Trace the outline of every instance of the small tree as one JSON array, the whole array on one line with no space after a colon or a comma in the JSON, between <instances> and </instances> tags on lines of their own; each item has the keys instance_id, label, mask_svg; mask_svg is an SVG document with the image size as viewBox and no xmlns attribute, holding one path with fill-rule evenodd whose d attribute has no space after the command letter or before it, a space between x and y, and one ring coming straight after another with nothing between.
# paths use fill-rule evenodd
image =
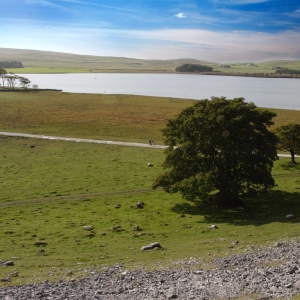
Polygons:
<instances>
[{"instance_id":1,"label":"small tree","mask_svg":"<svg viewBox=\"0 0 300 300\"><path fill-rule=\"evenodd\" d=\"M0 78L2 79L2 83L3 87L5 86L4 83L5 83L7 71L4 69L0 69Z\"/></svg>"},{"instance_id":2,"label":"small tree","mask_svg":"<svg viewBox=\"0 0 300 300\"><path fill-rule=\"evenodd\" d=\"M21 86L27 90L27 89L30 85L31 82L28 78L19 76L18 79L20 83Z\"/></svg>"},{"instance_id":3,"label":"small tree","mask_svg":"<svg viewBox=\"0 0 300 300\"><path fill-rule=\"evenodd\" d=\"M14 89L17 81L19 77L18 76L13 74L14 73L9 73L9 74L5 76L7 82L10 88L10 89Z\"/></svg>"},{"instance_id":4,"label":"small tree","mask_svg":"<svg viewBox=\"0 0 300 300\"><path fill-rule=\"evenodd\" d=\"M276 131L279 141L278 148L281 150L285 150L289 151L291 155L291 159L290 163L292 164L296 164L295 157L295 155L300 154L300 124L290 123L290 124L278 127Z\"/></svg>"},{"instance_id":5,"label":"small tree","mask_svg":"<svg viewBox=\"0 0 300 300\"><path fill-rule=\"evenodd\" d=\"M186 108L174 119L168 121L167 126L163 131L165 138L165 143L169 147L165 150L166 156L163 166L167 171L158 177L153 184L153 188L161 187L168 193L180 192L184 198L196 202L200 200L209 201L224 206L236 206L240 201L240 197L247 192L263 188L267 189L275 185L271 172L273 165L273 161L277 159L276 145L277 139L276 135L268 130L269 126L273 124L272 119L276 114L266 110L260 110L252 103L245 103L243 97L227 101L225 97L217 98L212 96L212 100L204 100L198 101L191 107Z\"/></svg>"},{"instance_id":6,"label":"small tree","mask_svg":"<svg viewBox=\"0 0 300 300\"><path fill-rule=\"evenodd\" d=\"M37 90L38 89L38 85L37 84L33 84L32 87L33 89Z\"/></svg>"}]
</instances>

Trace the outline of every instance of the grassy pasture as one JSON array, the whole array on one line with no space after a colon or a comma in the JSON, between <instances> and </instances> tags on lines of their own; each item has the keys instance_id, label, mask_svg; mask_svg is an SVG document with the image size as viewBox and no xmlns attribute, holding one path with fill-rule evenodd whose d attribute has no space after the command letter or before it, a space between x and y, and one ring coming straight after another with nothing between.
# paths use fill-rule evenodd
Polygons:
<instances>
[{"instance_id":1,"label":"grassy pasture","mask_svg":"<svg viewBox=\"0 0 300 300\"><path fill-rule=\"evenodd\" d=\"M20 92L16 93L6 92L0 92L0 127L2 131L11 131L21 132L76 137L97 138L102 139L139 142L148 142L149 139L153 139L157 143L162 143L162 136L160 131L165 125L168 118L173 117L181 111L186 106L191 105L192 101L179 99L156 97L149 97L126 95L108 95L78 94L54 92Z\"/></svg>"},{"instance_id":2,"label":"grassy pasture","mask_svg":"<svg viewBox=\"0 0 300 300\"><path fill-rule=\"evenodd\" d=\"M160 190L152 191L151 185L155 177L162 172L163 150L152 148L141 148L24 138L0 137L1 154L0 161L1 194L0 199L0 260L14 260L15 267L0 267L0 278L5 278L15 271L19 271L19 277L12 277L11 285L50 280L70 279L89 276L87 269L97 269L103 266L121 262L127 269L145 265L148 269L172 265L172 262L191 257L197 258L202 267L210 267L204 263L215 257L250 251L261 245L273 245L274 241L299 238L300 194L300 165L290 167L288 158L282 158L274 164L273 174L278 186L268 194L262 194L254 199L247 199L245 207L223 210L203 205L196 206L181 199L179 195L169 195ZM95 95L52 92L36 92L20 93L0 92L0 130L75 137L144 142L151 138L157 143L163 143L160 129L165 126L166 121L194 101L167 98L115 95ZM276 110L278 116L275 120L277 126L293 120L299 120L300 111ZM165 250L140 252L140 247L156 241L160 242ZM143 209L134 208L139 200L146 204ZM297 218L286 221L285 214L293 213ZM95 228L90 232L83 229L83 225L91 225ZM217 231L207 229L212 224L218 225ZM141 231L134 231L135 224L141 227ZM153 163L154 167L147 167L148 162ZM236 239L240 243L231 246ZM0 283L4 287L8 283Z\"/></svg>"},{"instance_id":3,"label":"grassy pasture","mask_svg":"<svg viewBox=\"0 0 300 300\"><path fill-rule=\"evenodd\" d=\"M289 167L287 159L279 159L274 169L274 176L278 185L274 191L247 202L245 207L221 211L204 205L197 206L181 199L179 195L169 195L160 190L152 191L151 185L155 177L162 171L163 151L155 148L144 149L106 145L79 143L21 138L1 137L1 159L0 170L2 186L0 204L0 238L2 242L0 246L1 260L14 260L15 267L0 268L0 277L4 278L14 271L18 271L20 276L12 279L12 284L49 280L70 279L88 275L85 269L120 263L129 268L139 267L143 263L148 269L155 268L158 261L160 265L172 265L172 262L191 257L197 258L201 264L215 257L241 252L250 251L260 245L272 245L274 241L299 237L299 218L287 221L284 216L289 213L300 215L299 197L300 183L300 166ZM166 250L144 252L140 251L140 247L154 241L159 241ZM134 208L137 201L143 201L146 206L142 209ZM94 231L88 231L83 229L83 225L93 225ZM208 230L210 224L217 224L218 230ZM233 248L229 248L234 240L240 241ZM141 227L141 231L134 231L135 224ZM148 168L147 162L152 162L154 167ZM120 226L114 230L110 228ZM40 254L42 248L45 252Z\"/></svg>"},{"instance_id":4,"label":"grassy pasture","mask_svg":"<svg viewBox=\"0 0 300 300\"><path fill-rule=\"evenodd\" d=\"M122 141L141 142L146 142L151 138L158 144L163 144L163 138L160 130L165 127L167 120L174 117L184 108L191 105L197 100L188 100L159 97L153 97L126 95L84 94L77 94L58 92L0 92L0 130L38 134L44 134L71 137L93 138ZM279 109L269 109L277 113L274 127L278 126L291 122L299 122L300 118L300 111Z\"/></svg>"}]
</instances>

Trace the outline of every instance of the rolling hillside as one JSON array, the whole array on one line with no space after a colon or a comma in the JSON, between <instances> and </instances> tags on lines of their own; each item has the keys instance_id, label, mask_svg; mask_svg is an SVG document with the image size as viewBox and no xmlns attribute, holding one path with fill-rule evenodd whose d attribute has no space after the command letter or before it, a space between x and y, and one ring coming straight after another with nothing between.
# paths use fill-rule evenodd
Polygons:
<instances>
[{"instance_id":1,"label":"rolling hillside","mask_svg":"<svg viewBox=\"0 0 300 300\"><path fill-rule=\"evenodd\" d=\"M80 55L54 52L31 50L10 49L6 48L0 48L0 61L5 60L12 60L21 61L25 68L45 68L76 69L87 72L168 72L174 72L175 68L185 63L200 64L213 64L208 62L192 59L162 60L147 60L118 57L106 57L100 56Z\"/></svg>"},{"instance_id":2,"label":"rolling hillside","mask_svg":"<svg viewBox=\"0 0 300 300\"><path fill-rule=\"evenodd\" d=\"M295 61L289 60L281 60L253 63L246 62L244 63L228 63L224 64L216 62L210 62L187 58L171 60L149 60L121 57L113 57L82 55L45 51L17 49L0 48L0 61L20 61L24 65L24 69L7 69L7 71L19 74L38 73L85 73L89 72L102 73L120 73L124 72L129 73L175 73L175 68L185 64L198 64L213 67L213 71L208 74L219 75L244 76L275 77L293 77L291 76L285 76L275 75L275 69L279 67L294 70L300 70L300 60ZM300 76L293 76L299 79Z\"/></svg>"}]
</instances>

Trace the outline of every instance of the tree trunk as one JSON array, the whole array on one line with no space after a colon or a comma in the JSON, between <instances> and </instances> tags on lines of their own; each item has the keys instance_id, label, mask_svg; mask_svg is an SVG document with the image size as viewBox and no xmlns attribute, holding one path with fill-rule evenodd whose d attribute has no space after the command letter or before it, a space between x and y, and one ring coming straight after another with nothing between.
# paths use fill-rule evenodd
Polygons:
<instances>
[{"instance_id":1,"label":"tree trunk","mask_svg":"<svg viewBox=\"0 0 300 300\"><path fill-rule=\"evenodd\" d=\"M220 205L224 207L236 207L240 205L241 203L241 201L239 195L239 190L238 188L234 186L232 187L226 186L219 190L219 191L216 195L216 202Z\"/></svg>"},{"instance_id":2,"label":"tree trunk","mask_svg":"<svg viewBox=\"0 0 300 300\"><path fill-rule=\"evenodd\" d=\"M290 151L291 156L291 160L290 163L293 164L297 164L297 162L295 160L295 151L293 150Z\"/></svg>"}]
</instances>

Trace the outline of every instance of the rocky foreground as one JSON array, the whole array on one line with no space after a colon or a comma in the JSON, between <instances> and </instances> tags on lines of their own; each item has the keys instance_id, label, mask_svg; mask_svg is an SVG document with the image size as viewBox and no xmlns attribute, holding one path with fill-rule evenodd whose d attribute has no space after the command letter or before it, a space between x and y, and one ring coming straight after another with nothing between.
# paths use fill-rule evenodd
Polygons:
<instances>
[{"instance_id":1,"label":"rocky foreground","mask_svg":"<svg viewBox=\"0 0 300 300\"><path fill-rule=\"evenodd\" d=\"M276 243L274 248L261 249L254 253L242 254L214 260L210 270L200 269L197 261L192 259L175 263L176 269L172 268L147 272L141 270L127 271L118 265L108 268L103 272L97 273L91 272L92 276L86 279L52 283L48 282L0 289L0 299L7 300L43 299L52 300L70 299L74 300L111 299L115 300L120 299L144 299L229 299L235 297L242 299L289 299L294 295L300 292L300 241L289 243Z\"/></svg>"}]
</instances>

